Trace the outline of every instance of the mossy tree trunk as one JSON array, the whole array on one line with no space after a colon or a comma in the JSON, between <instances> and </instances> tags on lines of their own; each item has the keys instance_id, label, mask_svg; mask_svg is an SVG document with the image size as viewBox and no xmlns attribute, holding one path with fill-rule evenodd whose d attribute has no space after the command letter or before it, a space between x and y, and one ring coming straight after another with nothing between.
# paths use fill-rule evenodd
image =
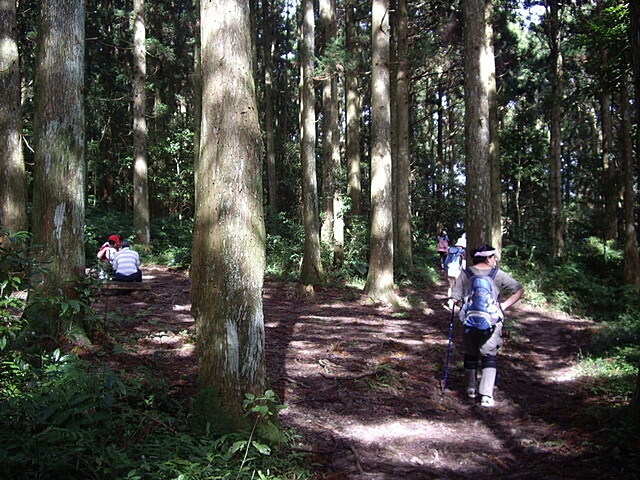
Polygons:
<instances>
[{"instance_id":1,"label":"mossy tree trunk","mask_svg":"<svg viewBox=\"0 0 640 480\"><path fill-rule=\"evenodd\" d=\"M316 144L316 126L314 80L315 19L314 15L313 0L303 0L301 8L302 34L300 45L301 70L300 103L300 136L301 148L303 211L305 235L304 251L300 273L300 281L306 285L315 285L322 282L324 275L320 252L320 237L318 211L318 195L315 152Z\"/></svg>"},{"instance_id":2,"label":"mossy tree trunk","mask_svg":"<svg viewBox=\"0 0 640 480\"><path fill-rule=\"evenodd\" d=\"M150 244L150 221L148 183L147 146L146 101L145 85L146 77L146 31L144 5L144 0L133 0L133 34L134 38L133 47L133 151L134 158L133 169L133 214L134 230L137 244L146 245Z\"/></svg>"},{"instance_id":3,"label":"mossy tree trunk","mask_svg":"<svg viewBox=\"0 0 640 480\"><path fill-rule=\"evenodd\" d=\"M35 293L30 294L26 316L32 319L37 315L41 319L58 323L57 333L70 338L75 343L89 342L84 332L81 313L61 315L61 303L41 304L38 299L57 297L62 302L70 302L78 298L77 287L83 283L85 267L84 234L85 208L85 119L83 94L85 61L85 0L43 0L41 8L35 79L33 220L32 224L34 257L45 270L43 274L34 276Z\"/></svg>"},{"instance_id":4,"label":"mossy tree trunk","mask_svg":"<svg viewBox=\"0 0 640 480\"><path fill-rule=\"evenodd\" d=\"M489 96L486 72L486 45L485 4L484 0L465 0L463 5L464 41L464 57L465 79L464 83L465 101L465 146L466 168L466 217L467 239L469 250L480 244L490 242L492 233L491 176L491 162L489 154L490 138L489 113Z\"/></svg>"},{"instance_id":5,"label":"mossy tree trunk","mask_svg":"<svg viewBox=\"0 0 640 480\"><path fill-rule=\"evenodd\" d=\"M0 202L0 226L5 229L14 232L27 230L27 211L26 178L21 139L22 127L19 60L17 39L16 4L15 0L0 0L0 37L2 41L0 48L0 102L0 194L3 198ZM0 236L0 243L4 240Z\"/></svg>"},{"instance_id":6,"label":"mossy tree trunk","mask_svg":"<svg viewBox=\"0 0 640 480\"><path fill-rule=\"evenodd\" d=\"M393 246L393 201L390 129L391 122L390 107L390 77L389 68L390 48L388 0L372 0L372 84L371 133L371 231L369 269L364 291L372 300L397 303L398 299L394 289Z\"/></svg>"},{"instance_id":7,"label":"mossy tree trunk","mask_svg":"<svg viewBox=\"0 0 640 480\"><path fill-rule=\"evenodd\" d=\"M196 206L192 253L192 308L196 322L199 369L197 414L219 432L240 430L247 425L242 406L245 393L263 394L265 389L264 326L262 291L265 266L265 233L262 200L262 142L257 113L253 69L248 0L221 0L216 2L201 2L200 16L201 24L202 117L200 141L200 155L196 171Z\"/></svg>"}]
</instances>

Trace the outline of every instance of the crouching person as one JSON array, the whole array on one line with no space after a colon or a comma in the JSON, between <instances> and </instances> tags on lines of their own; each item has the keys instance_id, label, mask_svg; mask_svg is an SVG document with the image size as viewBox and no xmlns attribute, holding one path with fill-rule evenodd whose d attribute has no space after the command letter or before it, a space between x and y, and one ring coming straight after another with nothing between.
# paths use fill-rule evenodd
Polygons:
<instances>
[{"instance_id":1,"label":"crouching person","mask_svg":"<svg viewBox=\"0 0 640 480\"><path fill-rule=\"evenodd\" d=\"M126 240L121 242L122 248L114 255L111 261L113 272L113 280L127 282L142 282L142 273L140 269L140 261L139 254L130 248L130 243Z\"/></svg>"}]
</instances>

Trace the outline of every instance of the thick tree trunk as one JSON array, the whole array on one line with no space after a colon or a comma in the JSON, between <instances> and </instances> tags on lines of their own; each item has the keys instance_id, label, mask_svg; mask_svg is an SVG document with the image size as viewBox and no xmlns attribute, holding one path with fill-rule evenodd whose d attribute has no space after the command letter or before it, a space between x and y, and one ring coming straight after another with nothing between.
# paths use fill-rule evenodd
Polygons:
<instances>
[{"instance_id":1,"label":"thick tree trunk","mask_svg":"<svg viewBox=\"0 0 640 480\"><path fill-rule=\"evenodd\" d=\"M394 162L394 168L396 172L396 202L397 248L396 252L397 268L400 272L409 273L413 267L410 191L409 193L411 168L410 157L409 112L410 105L409 90L409 83L410 73L408 59L408 21L407 0L398 0L397 11L397 46L396 95L396 121L397 155Z\"/></svg>"},{"instance_id":2,"label":"thick tree trunk","mask_svg":"<svg viewBox=\"0 0 640 480\"><path fill-rule=\"evenodd\" d=\"M371 127L371 232L369 269L364 291L373 301L398 302L394 289L393 248L393 206L390 137L390 121L389 34L388 0L372 0L372 90Z\"/></svg>"},{"instance_id":3,"label":"thick tree trunk","mask_svg":"<svg viewBox=\"0 0 640 480\"><path fill-rule=\"evenodd\" d=\"M491 174L489 112L489 95L486 72L486 67L485 12L485 0L465 0L463 7L464 22L465 84L465 145L466 167L466 215L467 239L469 250L482 243L490 243L492 239L492 213L491 192L492 178Z\"/></svg>"},{"instance_id":4,"label":"thick tree trunk","mask_svg":"<svg viewBox=\"0 0 640 480\"><path fill-rule=\"evenodd\" d=\"M501 167L499 145L499 125L497 95L496 71L493 39L494 35L492 22L493 10L493 0L487 0L485 6L485 30L486 34L485 57L485 76L488 87L489 117L489 129L490 135L489 152L491 175L491 227L490 244L501 253L502 247L502 226Z\"/></svg>"},{"instance_id":5,"label":"thick tree trunk","mask_svg":"<svg viewBox=\"0 0 640 480\"><path fill-rule=\"evenodd\" d=\"M85 0L44 0L42 4L37 51L35 87L34 136L33 242L35 259L47 269L43 274L34 276L36 288L33 297L41 295L60 298L64 301L78 298L77 288L83 283L85 264L84 237L85 205L85 131L84 104ZM31 317L35 310L47 316L52 323L58 326L58 333L77 343L89 342L83 330L82 316L69 313L61 316L60 303L50 308L44 307L30 295L26 316Z\"/></svg>"},{"instance_id":6,"label":"thick tree trunk","mask_svg":"<svg viewBox=\"0 0 640 480\"><path fill-rule=\"evenodd\" d=\"M147 246L150 242L150 222L148 184L148 173L146 148L147 136L147 125L145 116L146 104L145 84L146 78L146 32L144 8L144 0L134 0L134 21L133 25L134 33L133 64L133 148L134 161L133 182L134 191L133 196L133 220L136 243Z\"/></svg>"},{"instance_id":7,"label":"thick tree trunk","mask_svg":"<svg viewBox=\"0 0 640 480\"><path fill-rule=\"evenodd\" d=\"M635 166L640 165L640 127L640 102L636 100L640 99L640 2L636 1L630 1L629 6L631 23L630 34L631 53L632 57L633 77L636 113L636 137ZM639 367L637 378L635 391L632 399L630 403L630 409L632 417L636 427L636 431L640 434L640 369Z\"/></svg>"},{"instance_id":8,"label":"thick tree trunk","mask_svg":"<svg viewBox=\"0 0 640 480\"><path fill-rule=\"evenodd\" d=\"M28 227L27 210L26 179L22 148L22 126L19 61L17 38L16 9L16 2L12 0L0 0L0 55L0 114L0 199L0 227L12 232L26 231ZM0 245L4 239L0 235Z\"/></svg>"},{"instance_id":9,"label":"thick tree trunk","mask_svg":"<svg viewBox=\"0 0 640 480\"><path fill-rule=\"evenodd\" d=\"M303 174L302 184L304 224L305 228L305 243L300 275L301 282L306 285L315 285L321 283L324 275L320 255L320 241L315 153L316 140L315 121L315 99L313 75L314 71L315 23L313 5L313 0L304 0L302 4L302 40L300 44L301 52L301 110L300 127L301 155Z\"/></svg>"},{"instance_id":10,"label":"thick tree trunk","mask_svg":"<svg viewBox=\"0 0 640 480\"><path fill-rule=\"evenodd\" d=\"M347 192L351 203L350 214L358 216L361 214L361 199L362 193L360 163L360 100L357 67L350 67L346 69L345 78L346 100L346 151L347 173ZM348 0L346 7L346 47L348 55L352 59L357 58L356 36L357 23L354 17L354 0Z\"/></svg>"},{"instance_id":11,"label":"thick tree trunk","mask_svg":"<svg viewBox=\"0 0 640 480\"><path fill-rule=\"evenodd\" d=\"M248 1L222 0L201 3L202 117L200 156L197 168L197 196L192 253L192 305L197 327L197 345L199 360L199 371L197 409L201 419L219 432L239 430L247 424L242 405L245 393L262 394L265 388L264 327L262 292L265 263L265 239L261 180L262 142L257 113L251 54L251 44Z\"/></svg>"}]
</instances>

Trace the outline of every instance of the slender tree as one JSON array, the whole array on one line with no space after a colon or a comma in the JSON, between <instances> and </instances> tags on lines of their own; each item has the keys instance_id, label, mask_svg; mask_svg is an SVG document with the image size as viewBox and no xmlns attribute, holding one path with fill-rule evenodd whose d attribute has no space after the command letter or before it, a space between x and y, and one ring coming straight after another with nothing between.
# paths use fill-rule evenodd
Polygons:
<instances>
[{"instance_id":1,"label":"slender tree","mask_svg":"<svg viewBox=\"0 0 640 480\"><path fill-rule=\"evenodd\" d=\"M262 143L257 111L253 71L248 0L222 0L214 2L201 2L200 16L201 22L202 115L200 153L196 176L196 208L192 252L192 305L197 327L197 345L199 361L198 412L217 431L235 431L245 426L242 404L245 393L263 394L265 386L264 320L262 292L265 263L265 237L261 175Z\"/></svg>"},{"instance_id":2,"label":"slender tree","mask_svg":"<svg viewBox=\"0 0 640 480\"><path fill-rule=\"evenodd\" d=\"M72 308L62 316L61 303L42 303L37 300L43 296L56 297L68 302L78 298L78 287L82 284L85 268L84 235L85 211L85 123L84 104L85 0L44 0L41 4L35 75L34 149L33 242L35 259L46 268L43 274L34 276L35 292L29 296L26 318L44 317L57 326L57 334L66 336L75 343L87 343L82 316Z\"/></svg>"},{"instance_id":3,"label":"slender tree","mask_svg":"<svg viewBox=\"0 0 640 480\"><path fill-rule=\"evenodd\" d=\"M0 195L2 199L0 203L0 227L14 232L27 230L27 209L26 178L22 148L20 80L16 16L16 0L0 0L0 93L0 160Z\"/></svg>"},{"instance_id":4,"label":"slender tree","mask_svg":"<svg viewBox=\"0 0 640 480\"><path fill-rule=\"evenodd\" d=\"M621 158L623 165L624 191L623 197L625 230L624 245L625 270L624 272L625 284L634 286L636 290L640 290L640 261L637 243L637 232L635 218L635 203L636 195L631 128L631 120L629 100L628 75L623 75L620 91L620 100L621 126L620 130Z\"/></svg>"},{"instance_id":5,"label":"slender tree","mask_svg":"<svg viewBox=\"0 0 640 480\"><path fill-rule=\"evenodd\" d=\"M482 243L490 243L492 231L491 178L489 111L489 95L487 79L487 68L485 10L485 0L464 0L463 8L464 26L464 59L465 78L464 82L465 102L465 146L466 168L466 211L467 241L470 249Z\"/></svg>"},{"instance_id":6,"label":"slender tree","mask_svg":"<svg viewBox=\"0 0 640 480\"><path fill-rule=\"evenodd\" d=\"M372 299L393 303L398 301L394 288L393 247L393 202L390 130L391 121L390 110L390 84L389 63L390 53L388 0L372 0L372 57L371 142L371 232L369 266L364 292Z\"/></svg>"},{"instance_id":7,"label":"slender tree","mask_svg":"<svg viewBox=\"0 0 640 480\"><path fill-rule=\"evenodd\" d=\"M350 199L351 205L350 214L355 215L361 215L361 200L362 192L361 181L360 150L361 146L360 137L360 121L361 101L359 93L359 88L357 64L357 23L355 19L355 9L354 0L347 0L346 9L346 38L345 42L349 61L345 74L346 106L346 151L347 173L347 193Z\"/></svg>"},{"instance_id":8,"label":"slender tree","mask_svg":"<svg viewBox=\"0 0 640 480\"><path fill-rule=\"evenodd\" d=\"M321 239L328 244L333 244L334 238L334 222L335 218L334 205L335 180L337 172L333 166L334 150L339 147L339 140L335 134L338 119L334 117L334 102L337 102L337 83L331 68L331 63L326 57L324 63L328 65L323 74L322 85L322 142L323 152L322 171L323 175L322 190L322 212ZM322 40L321 51L327 58L330 47L335 35L335 0L319 0L320 23L322 27Z\"/></svg>"},{"instance_id":9,"label":"slender tree","mask_svg":"<svg viewBox=\"0 0 640 480\"><path fill-rule=\"evenodd\" d=\"M133 186L134 190L133 197L133 212L134 230L137 243L144 245L148 245L150 241L150 221L148 183L148 172L146 146L147 141L146 104L145 84L146 78L146 43L145 7L144 0L133 0L133 30L134 34L133 63L133 140L134 154Z\"/></svg>"},{"instance_id":10,"label":"slender tree","mask_svg":"<svg viewBox=\"0 0 640 480\"><path fill-rule=\"evenodd\" d=\"M267 175L267 186L269 213L273 215L277 213L279 209L278 202L276 159L275 144L274 137L275 131L274 116L273 93L273 58L275 46L275 36L273 31L272 8L272 3L268 0L264 0L263 5L264 33L263 39L264 73L264 110L265 118L264 122Z\"/></svg>"},{"instance_id":11,"label":"slender tree","mask_svg":"<svg viewBox=\"0 0 640 480\"><path fill-rule=\"evenodd\" d=\"M315 155L316 140L315 119L315 99L313 75L314 71L315 27L313 0L302 0L302 38L300 44L301 53L300 120L301 159L303 172L302 187L305 236L304 252L301 266L300 279L304 285L315 285L320 283L324 276L320 253L320 237L318 211L318 198Z\"/></svg>"},{"instance_id":12,"label":"slender tree","mask_svg":"<svg viewBox=\"0 0 640 480\"><path fill-rule=\"evenodd\" d=\"M558 0L547 0L548 38L550 52L549 62L551 69L550 130L550 138L549 157L550 161L549 178L549 185L551 204L551 215L550 230L553 258L558 258L562 256L564 248L564 220L562 194L562 167L561 144L561 124L563 91L562 82L563 59L561 51L561 29L560 6Z\"/></svg>"}]
</instances>

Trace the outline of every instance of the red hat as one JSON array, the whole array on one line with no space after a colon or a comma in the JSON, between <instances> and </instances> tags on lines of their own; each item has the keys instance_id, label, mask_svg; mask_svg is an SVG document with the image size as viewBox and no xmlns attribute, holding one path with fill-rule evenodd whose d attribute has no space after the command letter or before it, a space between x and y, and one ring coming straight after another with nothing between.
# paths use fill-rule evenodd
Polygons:
<instances>
[{"instance_id":1,"label":"red hat","mask_svg":"<svg viewBox=\"0 0 640 480\"><path fill-rule=\"evenodd\" d=\"M118 247L122 246L118 235L112 235L110 236L109 236L108 240L113 241L115 242Z\"/></svg>"}]
</instances>

